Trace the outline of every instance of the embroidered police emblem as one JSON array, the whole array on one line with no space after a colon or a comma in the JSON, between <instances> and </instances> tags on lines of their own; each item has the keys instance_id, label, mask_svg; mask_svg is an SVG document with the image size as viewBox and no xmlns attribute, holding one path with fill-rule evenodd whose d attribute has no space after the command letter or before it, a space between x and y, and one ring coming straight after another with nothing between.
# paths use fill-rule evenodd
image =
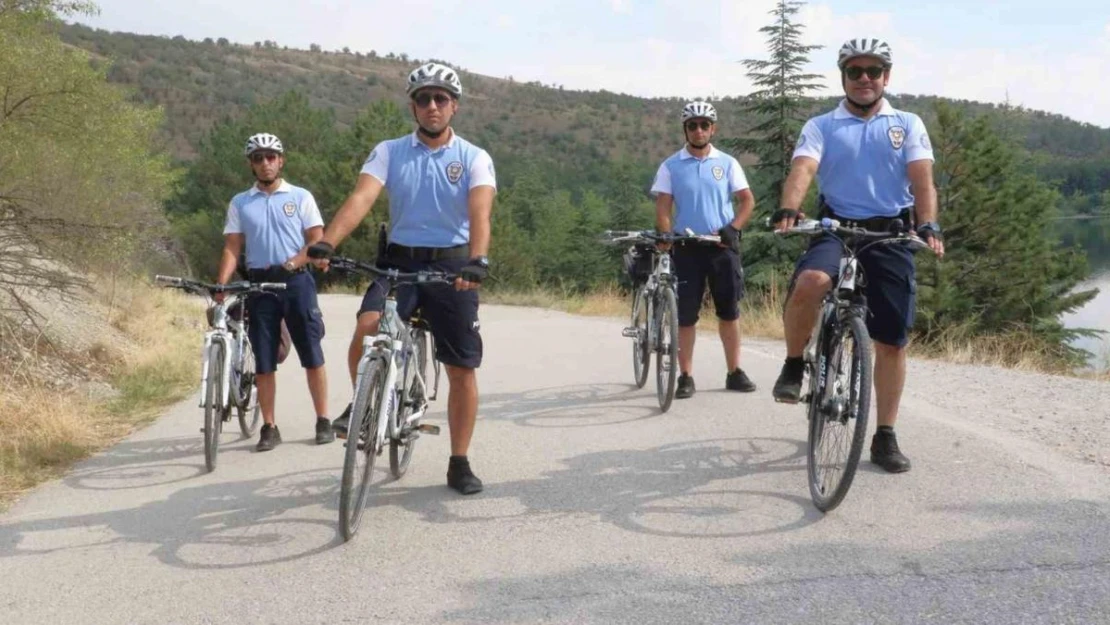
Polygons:
<instances>
[{"instance_id":1,"label":"embroidered police emblem","mask_svg":"<svg viewBox=\"0 0 1110 625\"><path fill-rule=\"evenodd\" d=\"M372 162L376 159L377 153L376 149L370 153L370 154L366 161L366 163L368 163Z\"/></svg>"},{"instance_id":2,"label":"embroidered police emblem","mask_svg":"<svg viewBox=\"0 0 1110 625\"><path fill-rule=\"evenodd\" d=\"M796 143L796 147L801 147L805 144L806 140L806 136L803 134L799 136L799 138Z\"/></svg>"},{"instance_id":3,"label":"embroidered police emblem","mask_svg":"<svg viewBox=\"0 0 1110 625\"><path fill-rule=\"evenodd\" d=\"M446 166L446 173L448 178L451 183L457 183L461 178L463 171L463 166L461 162L457 161L454 161Z\"/></svg>"},{"instance_id":4,"label":"embroidered police emblem","mask_svg":"<svg viewBox=\"0 0 1110 625\"><path fill-rule=\"evenodd\" d=\"M929 150L931 149L931 144L927 134L923 134L920 143L923 148Z\"/></svg>"},{"instance_id":5,"label":"embroidered police emblem","mask_svg":"<svg viewBox=\"0 0 1110 625\"><path fill-rule=\"evenodd\" d=\"M724 173L724 169L720 166L714 166L712 169L712 173L715 179L719 181L723 179Z\"/></svg>"},{"instance_id":6,"label":"embroidered police emblem","mask_svg":"<svg viewBox=\"0 0 1110 625\"><path fill-rule=\"evenodd\" d=\"M287 217L291 217L296 213L297 205L293 202L288 202L283 205L283 211Z\"/></svg>"},{"instance_id":7,"label":"embroidered police emblem","mask_svg":"<svg viewBox=\"0 0 1110 625\"><path fill-rule=\"evenodd\" d=\"M900 149L903 145L905 138L905 129L900 126L893 126L888 130L888 134L891 144L894 149Z\"/></svg>"}]
</instances>

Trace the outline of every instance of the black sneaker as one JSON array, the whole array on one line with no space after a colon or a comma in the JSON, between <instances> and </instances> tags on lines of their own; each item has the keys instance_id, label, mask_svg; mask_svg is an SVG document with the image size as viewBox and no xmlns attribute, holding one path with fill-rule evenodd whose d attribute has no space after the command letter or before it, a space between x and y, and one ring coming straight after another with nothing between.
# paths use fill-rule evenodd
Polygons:
<instances>
[{"instance_id":1,"label":"black sneaker","mask_svg":"<svg viewBox=\"0 0 1110 625\"><path fill-rule=\"evenodd\" d=\"M795 359L787 359L773 388L773 396L775 400L788 403L796 403L800 400L802 383L804 374L804 361L800 358Z\"/></svg>"},{"instance_id":2,"label":"black sneaker","mask_svg":"<svg viewBox=\"0 0 1110 625\"><path fill-rule=\"evenodd\" d=\"M738 368L727 374L725 386L727 390L743 392L752 392L756 390L756 386L740 368Z\"/></svg>"},{"instance_id":3,"label":"black sneaker","mask_svg":"<svg viewBox=\"0 0 1110 625\"><path fill-rule=\"evenodd\" d=\"M478 493L482 491L483 485L480 479L472 472L467 459L461 458L451 457L447 474L447 483L449 487L464 495L469 495Z\"/></svg>"},{"instance_id":4,"label":"black sneaker","mask_svg":"<svg viewBox=\"0 0 1110 625\"><path fill-rule=\"evenodd\" d=\"M326 417L317 417L316 424L316 435L315 440L317 445L333 442L336 438L330 422Z\"/></svg>"},{"instance_id":5,"label":"black sneaker","mask_svg":"<svg viewBox=\"0 0 1110 625\"><path fill-rule=\"evenodd\" d=\"M674 397L677 399L682 399L692 397L696 391L693 378L689 375L684 373L679 376L677 383L677 388Z\"/></svg>"},{"instance_id":6,"label":"black sneaker","mask_svg":"<svg viewBox=\"0 0 1110 625\"><path fill-rule=\"evenodd\" d=\"M910 460L901 453L893 430L879 430L873 437L870 450L871 454L871 462L892 473L898 473L910 470L911 466Z\"/></svg>"},{"instance_id":7,"label":"black sneaker","mask_svg":"<svg viewBox=\"0 0 1110 625\"><path fill-rule=\"evenodd\" d=\"M346 439L352 406L353 405L349 404L340 416L332 422L331 427L339 439Z\"/></svg>"},{"instance_id":8,"label":"black sneaker","mask_svg":"<svg viewBox=\"0 0 1110 625\"><path fill-rule=\"evenodd\" d=\"M256 448L257 451L262 452L271 450L282 442L279 430L276 425L270 424L263 424L261 428L259 441Z\"/></svg>"}]
</instances>

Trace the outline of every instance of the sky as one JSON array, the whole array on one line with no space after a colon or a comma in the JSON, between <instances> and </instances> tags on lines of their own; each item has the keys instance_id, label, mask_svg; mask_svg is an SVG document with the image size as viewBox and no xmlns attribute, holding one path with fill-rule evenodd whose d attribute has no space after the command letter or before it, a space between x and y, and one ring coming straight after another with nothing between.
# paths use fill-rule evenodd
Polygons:
<instances>
[{"instance_id":1,"label":"sky","mask_svg":"<svg viewBox=\"0 0 1110 625\"><path fill-rule=\"evenodd\" d=\"M402 54L418 59L441 58L475 73L560 85L570 89L601 89L640 96L715 97L744 95L752 90L741 59L766 58L766 41L758 29L770 23L775 0L467 0L194 0L168 3L145 0L96 0L101 14L74 20L106 30L202 39L223 37L245 44L271 39L284 46L306 48L314 42L325 49ZM840 44L851 37L879 36L893 47L894 65L889 92L1009 103L1059 114L1110 129L1110 3L1105 0L926 0L877 3L858 0L829 0L806 3L797 17L806 43L825 46L811 53L809 72L821 74L827 87L816 95L841 95L835 61Z\"/></svg>"}]
</instances>

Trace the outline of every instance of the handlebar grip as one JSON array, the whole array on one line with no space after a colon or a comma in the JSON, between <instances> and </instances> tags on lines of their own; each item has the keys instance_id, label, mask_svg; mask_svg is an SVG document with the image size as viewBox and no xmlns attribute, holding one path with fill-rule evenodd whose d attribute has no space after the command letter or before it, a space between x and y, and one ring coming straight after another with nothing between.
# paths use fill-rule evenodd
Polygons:
<instances>
[{"instance_id":1,"label":"handlebar grip","mask_svg":"<svg viewBox=\"0 0 1110 625\"><path fill-rule=\"evenodd\" d=\"M183 284L183 279L178 277L168 276L159 274L155 276L155 281L158 282L177 286Z\"/></svg>"}]
</instances>

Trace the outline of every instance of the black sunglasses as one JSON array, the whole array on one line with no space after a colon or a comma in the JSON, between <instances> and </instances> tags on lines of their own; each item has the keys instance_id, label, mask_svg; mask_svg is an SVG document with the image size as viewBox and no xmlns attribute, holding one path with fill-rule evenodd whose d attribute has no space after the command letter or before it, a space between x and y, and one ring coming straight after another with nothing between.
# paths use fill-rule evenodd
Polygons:
<instances>
[{"instance_id":1,"label":"black sunglasses","mask_svg":"<svg viewBox=\"0 0 1110 625\"><path fill-rule=\"evenodd\" d=\"M858 80L865 72L869 79L875 80L879 78L883 75L885 68L881 66L870 66L866 67L852 66L845 69L845 73L848 78L852 80Z\"/></svg>"},{"instance_id":2,"label":"black sunglasses","mask_svg":"<svg viewBox=\"0 0 1110 625\"><path fill-rule=\"evenodd\" d=\"M263 160L268 161L276 161L279 155L275 153L270 152L266 153L261 153L257 152L250 155L250 159L253 163L257 164L263 162Z\"/></svg>"},{"instance_id":3,"label":"black sunglasses","mask_svg":"<svg viewBox=\"0 0 1110 625\"><path fill-rule=\"evenodd\" d=\"M699 128L704 131L709 130L712 125L712 122L707 120L691 120L686 122L685 127L687 131L694 131Z\"/></svg>"},{"instance_id":4,"label":"black sunglasses","mask_svg":"<svg viewBox=\"0 0 1110 625\"><path fill-rule=\"evenodd\" d=\"M446 106L451 99L449 96L443 93L437 93L433 95L428 93L420 93L413 97L413 99L417 106L421 108L427 108L433 99L437 106L441 108Z\"/></svg>"}]
</instances>

